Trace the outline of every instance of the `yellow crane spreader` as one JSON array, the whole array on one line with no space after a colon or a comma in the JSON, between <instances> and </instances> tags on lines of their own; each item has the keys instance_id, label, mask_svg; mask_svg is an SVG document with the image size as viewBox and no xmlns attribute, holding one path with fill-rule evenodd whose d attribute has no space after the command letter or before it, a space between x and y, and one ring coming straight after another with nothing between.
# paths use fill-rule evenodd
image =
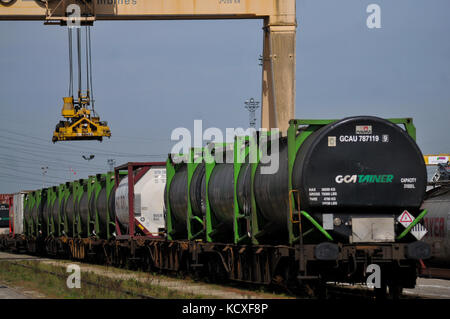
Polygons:
<instances>
[{"instance_id":1,"label":"yellow crane spreader","mask_svg":"<svg viewBox=\"0 0 450 319\"><path fill-rule=\"evenodd\" d=\"M61 121L57 124L52 138L52 142L63 141L86 140L97 140L102 141L103 137L111 137L111 132L105 121L101 121L98 115L94 111L87 108L82 101L77 103L82 105L78 107L74 105L73 97L63 97L64 103L62 110L62 116L68 120L64 121Z\"/></svg>"}]
</instances>

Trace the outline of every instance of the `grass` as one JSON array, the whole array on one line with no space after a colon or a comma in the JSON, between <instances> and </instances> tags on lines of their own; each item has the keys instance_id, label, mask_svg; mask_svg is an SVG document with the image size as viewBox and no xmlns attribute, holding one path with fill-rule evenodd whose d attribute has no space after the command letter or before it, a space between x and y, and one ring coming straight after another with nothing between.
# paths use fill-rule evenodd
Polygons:
<instances>
[{"instance_id":1,"label":"grass","mask_svg":"<svg viewBox=\"0 0 450 319\"><path fill-rule=\"evenodd\" d=\"M106 271L120 275L126 274L139 276L140 278L144 278L147 276L153 276L161 279L183 281L186 285L193 284L204 284L213 289L235 291L245 295L259 294L261 298L274 298L289 299L299 297L284 291L274 291L274 289L266 286L256 286L249 284L244 287L239 283L228 282L223 284L207 282L209 281L195 279L188 275L187 276L177 275L167 275L159 273L149 273L123 268L119 268L111 266L100 265L92 264L78 263L81 267L85 265L102 271ZM189 298L214 298L214 296L191 296L190 294ZM74 262L65 260L57 260L58 263L70 264Z\"/></svg>"},{"instance_id":2,"label":"grass","mask_svg":"<svg viewBox=\"0 0 450 319\"><path fill-rule=\"evenodd\" d=\"M140 298L139 296L127 294L123 290L133 293L150 296L156 298L173 299L171 298L184 299L203 298L206 296L186 294L165 287L153 286L135 279L122 280L99 275L91 272L81 272L81 288L75 288L71 289L67 287L66 281L69 274L64 266L59 266L46 264L35 261L23 261L19 263L28 266L35 267L35 269L28 268L5 261L0 262L0 281L1 281L13 287L22 287L23 289L36 291L47 298L61 299L105 299ZM100 286L88 285L86 282L93 283ZM47 273L43 271L50 271L56 274Z\"/></svg>"}]
</instances>

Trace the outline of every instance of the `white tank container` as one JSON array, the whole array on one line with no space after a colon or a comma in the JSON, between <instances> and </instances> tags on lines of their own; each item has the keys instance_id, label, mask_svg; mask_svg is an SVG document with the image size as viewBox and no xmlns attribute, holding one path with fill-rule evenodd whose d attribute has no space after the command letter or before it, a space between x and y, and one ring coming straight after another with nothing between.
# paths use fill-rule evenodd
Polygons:
<instances>
[{"instance_id":1,"label":"white tank container","mask_svg":"<svg viewBox=\"0 0 450 319\"><path fill-rule=\"evenodd\" d=\"M13 222L12 229L14 234L23 234L23 218L24 213L23 209L24 199L24 193L23 192L14 194L13 199L13 209L9 211L14 215L10 216L10 220L14 221Z\"/></svg>"},{"instance_id":2,"label":"white tank container","mask_svg":"<svg viewBox=\"0 0 450 319\"><path fill-rule=\"evenodd\" d=\"M136 230L140 229L151 234L153 236L160 236L159 232L165 227L164 212L164 190L166 182L166 168L163 166L156 166L151 168L144 176L142 176L134 186L134 213L137 224ZM126 176L120 183L115 194L115 208L117 218L121 225L127 228L129 223L128 180Z\"/></svg>"}]
</instances>

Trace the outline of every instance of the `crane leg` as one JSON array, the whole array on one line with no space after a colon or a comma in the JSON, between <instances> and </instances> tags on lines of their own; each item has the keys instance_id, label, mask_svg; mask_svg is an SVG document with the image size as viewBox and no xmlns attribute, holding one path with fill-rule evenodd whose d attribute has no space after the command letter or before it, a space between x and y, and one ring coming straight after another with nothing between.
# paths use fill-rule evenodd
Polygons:
<instances>
[{"instance_id":1,"label":"crane leg","mask_svg":"<svg viewBox=\"0 0 450 319\"><path fill-rule=\"evenodd\" d=\"M263 68L262 95L262 106L261 127L266 129L279 128L283 135L285 135L289 126L289 120L295 118L295 82L296 54L296 25L270 25L267 18L265 21L264 34Z\"/></svg>"}]
</instances>

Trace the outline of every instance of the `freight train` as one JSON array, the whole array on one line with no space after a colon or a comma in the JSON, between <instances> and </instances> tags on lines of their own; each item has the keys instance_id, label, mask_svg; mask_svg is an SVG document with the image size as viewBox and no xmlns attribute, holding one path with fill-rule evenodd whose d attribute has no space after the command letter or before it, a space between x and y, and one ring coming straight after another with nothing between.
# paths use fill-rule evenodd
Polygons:
<instances>
[{"instance_id":1,"label":"freight train","mask_svg":"<svg viewBox=\"0 0 450 319\"><path fill-rule=\"evenodd\" d=\"M410 230L397 221L407 211L414 219L414 224L418 224L426 213L421 207L425 196L427 177L424 159L415 141L415 128L410 118L389 120L368 116L356 116L338 120L291 120L286 136L278 137L270 132L258 132L257 136L236 137L234 143L212 144L203 149L192 149L186 154L170 154L166 162L142 163L127 163L110 172L48 188L14 195L12 233L0 238L0 245L3 249L124 266L140 267L146 270L180 272L198 276L207 276L216 281L228 280L258 284L276 284L293 289L299 287L321 295L325 282L365 283L368 276L367 267L376 263L381 270L380 283L376 288L376 292L398 295L402 288L415 286L420 261L430 257L430 246L414 237ZM277 169L268 174L269 158L277 160Z\"/></svg>"}]
</instances>

